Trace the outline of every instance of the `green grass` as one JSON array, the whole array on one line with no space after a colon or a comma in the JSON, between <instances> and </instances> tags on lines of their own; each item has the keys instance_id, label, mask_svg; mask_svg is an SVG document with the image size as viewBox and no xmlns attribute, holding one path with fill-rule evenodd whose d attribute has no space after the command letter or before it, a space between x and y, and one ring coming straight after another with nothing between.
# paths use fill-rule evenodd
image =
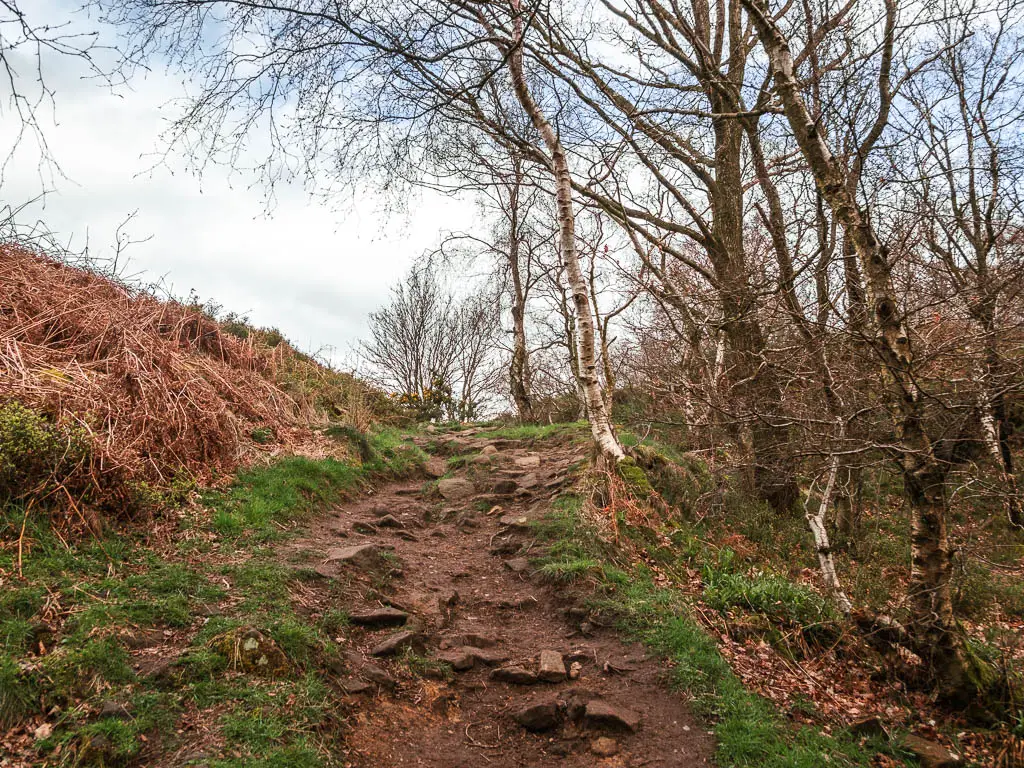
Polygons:
<instances>
[{"instance_id":1,"label":"green grass","mask_svg":"<svg viewBox=\"0 0 1024 768\"><path fill-rule=\"evenodd\" d=\"M295 456L283 458L273 464L240 471L228 490L205 493L203 502L214 510L213 529L223 536L231 538L247 537L263 542L275 540L296 523L309 518L314 512L341 501L378 476L409 476L419 470L427 456L396 429L388 429L364 437L366 450L360 463Z\"/></svg>"},{"instance_id":2,"label":"green grass","mask_svg":"<svg viewBox=\"0 0 1024 768\"><path fill-rule=\"evenodd\" d=\"M784 577L775 574L761 573L753 576L737 573L725 573L708 568L705 572L704 599L709 606L723 612L734 607L763 614L775 623L803 626L839 619L837 613L824 598L803 585L795 584Z\"/></svg>"},{"instance_id":3,"label":"green grass","mask_svg":"<svg viewBox=\"0 0 1024 768\"><path fill-rule=\"evenodd\" d=\"M589 427L586 421L566 423L559 423L544 425L534 425L530 424L505 426L483 432L478 436L484 439L535 440L545 440L557 436L574 436L581 437L585 434L589 434Z\"/></svg>"},{"instance_id":4,"label":"green grass","mask_svg":"<svg viewBox=\"0 0 1024 768\"><path fill-rule=\"evenodd\" d=\"M240 471L230 489L223 492L211 492L204 495L204 502L214 509L213 529L225 537L250 536L262 542L278 538L285 527L309 517L315 511L340 500L366 479L358 466L330 459L317 460L296 456L282 459L272 465Z\"/></svg>"},{"instance_id":5,"label":"green grass","mask_svg":"<svg viewBox=\"0 0 1024 768\"><path fill-rule=\"evenodd\" d=\"M873 756L890 748L878 741L864 744L845 732L827 735L809 727L795 727L785 721L770 702L746 690L718 650L717 642L691 617L691 608L677 588L657 586L647 566L615 563L580 515L581 499L571 495L560 497L552 513L536 525L537 534L550 542L547 552L538 562L542 572L549 567L556 575L577 570L586 562L585 572L598 583L594 604L617 615L620 630L644 642L672 662L673 683L693 697L697 711L711 720L717 746L717 763L723 768L819 768L823 765L870 767ZM785 610L803 618L816 617L821 606L798 586L783 587L773 579L740 581L727 572L732 562L731 554L706 557L726 572L716 588L724 606L747 601L764 610L779 611L779 602L796 601ZM699 548L691 534L676 533L682 556L695 556Z\"/></svg>"}]
</instances>

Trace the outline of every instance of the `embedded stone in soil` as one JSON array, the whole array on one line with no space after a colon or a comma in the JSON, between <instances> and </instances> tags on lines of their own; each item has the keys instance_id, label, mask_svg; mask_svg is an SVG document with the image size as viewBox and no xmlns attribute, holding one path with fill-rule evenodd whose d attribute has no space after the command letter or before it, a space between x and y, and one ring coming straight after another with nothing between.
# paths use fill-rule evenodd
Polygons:
<instances>
[{"instance_id":1,"label":"embedded stone in soil","mask_svg":"<svg viewBox=\"0 0 1024 768\"><path fill-rule=\"evenodd\" d=\"M634 731L640 726L640 716L627 708L615 705L601 699L595 699L587 702L583 716L584 724L589 726L606 727L618 730Z\"/></svg>"},{"instance_id":2,"label":"embedded stone in soil","mask_svg":"<svg viewBox=\"0 0 1024 768\"><path fill-rule=\"evenodd\" d=\"M405 624L409 617L409 613L390 607L385 607L369 611L353 613L349 616L350 621L355 624L368 627L378 627L401 626Z\"/></svg>"},{"instance_id":3,"label":"embedded stone in soil","mask_svg":"<svg viewBox=\"0 0 1024 768\"><path fill-rule=\"evenodd\" d=\"M425 649L424 639L420 633L412 631L403 631L392 635L374 647L371 651L371 655L379 657L393 655L406 648L410 648L418 652L423 652Z\"/></svg>"},{"instance_id":4,"label":"embedded stone in soil","mask_svg":"<svg viewBox=\"0 0 1024 768\"><path fill-rule=\"evenodd\" d=\"M438 491L444 499L451 501L455 501L469 498L475 494L475 487L472 482L463 478L446 478L438 481Z\"/></svg>"},{"instance_id":5,"label":"embedded stone in soil","mask_svg":"<svg viewBox=\"0 0 1024 768\"><path fill-rule=\"evenodd\" d=\"M539 732L550 730L559 726L562 719L562 714L556 701L531 704L520 710L514 716L515 720L528 731Z\"/></svg>"},{"instance_id":6,"label":"embedded stone in soil","mask_svg":"<svg viewBox=\"0 0 1024 768\"><path fill-rule=\"evenodd\" d=\"M566 679L567 674L562 655L556 651L548 650L540 651L538 679L547 682L555 683L560 682Z\"/></svg>"},{"instance_id":7,"label":"embedded stone in soil","mask_svg":"<svg viewBox=\"0 0 1024 768\"><path fill-rule=\"evenodd\" d=\"M516 666L503 667L493 670L490 676L491 679L496 681L519 685L530 685L536 683L538 679L537 675L521 666L515 665Z\"/></svg>"},{"instance_id":8,"label":"embedded stone in soil","mask_svg":"<svg viewBox=\"0 0 1024 768\"><path fill-rule=\"evenodd\" d=\"M328 550L325 561L329 563L336 562L347 563L363 568L371 568L383 562L385 551L393 550L394 546L372 543L346 547L339 547Z\"/></svg>"}]
</instances>

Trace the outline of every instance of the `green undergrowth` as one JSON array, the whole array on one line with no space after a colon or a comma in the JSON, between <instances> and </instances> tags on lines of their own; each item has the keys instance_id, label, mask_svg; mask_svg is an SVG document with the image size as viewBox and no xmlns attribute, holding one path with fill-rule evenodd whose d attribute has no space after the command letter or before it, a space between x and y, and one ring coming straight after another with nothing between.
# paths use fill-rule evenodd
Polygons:
<instances>
[{"instance_id":1,"label":"green undergrowth","mask_svg":"<svg viewBox=\"0 0 1024 768\"><path fill-rule=\"evenodd\" d=\"M650 646L671 662L673 683L693 697L696 711L710 720L716 739L718 764L724 768L819 768L823 766L869 766L875 754L891 752L892 746L878 741L861 741L843 730L829 735L811 727L791 725L768 700L746 690L720 653L716 642L693 617L693 607L680 589L655 583L653 572L645 564L625 563L622 556L602 543L596 531L582 518L582 498L571 494L560 497L551 513L534 527L539 538L547 542L546 553L535 562L542 574L559 581L586 579L594 584L593 607L616 616L620 629ZM739 604L785 623L828 621L829 609L811 593L770 574L744 576L734 568L733 555L720 552L705 556L696 538L680 534L671 545L650 552L663 575L679 576L701 556L704 575L716 577L707 586L705 598L724 610Z\"/></svg>"},{"instance_id":2,"label":"green undergrowth","mask_svg":"<svg viewBox=\"0 0 1024 768\"><path fill-rule=\"evenodd\" d=\"M559 423L543 425L529 424L504 426L482 432L479 436L488 439L533 440L547 440L556 437L586 437L589 433L589 427L586 421Z\"/></svg>"},{"instance_id":3,"label":"green undergrowth","mask_svg":"<svg viewBox=\"0 0 1024 768\"><path fill-rule=\"evenodd\" d=\"M241 471L227 490L206 492L203 503L214 510L212 523L215 530L223 536L237 537L244 536L261 541L272 541L294 524L301 522L317 511L347 498L376 479L384 477L403 477L415 473L426 459L425 454L396 430L389 429L367 436L352 430L332 428L327 435L354 445L360 456L359 461L345 461L294 456L283 458L270 465L254 467Z\"/></svg>"},{"instance_id":4,"label":"green undergrowth","mask_svg":"<svg viewBox=\"0 0 1024 768\"><path fill-rule=\"evenodd\" d=\"M201 495L202 507L183 511L177 547L155 546L146 530L134 529L72 540L51 528L49 519L10 502L0 507L0 577L0 730L45 718L53 731L35 741L31 764L45 766L126 766L138 763L160 764L189 738L180 718L202 712L214 730L203 764L224 768L332 766L344 731L344 707L329 681L344 664L337 648L348 631L344 580L323 581L306 563L311 554L300 552L283 564L268 543L288 535L300 522L380 479L417 472L425 456L397 431L385 431L365 437L369 452L349 461L287 457L239 472L229 487ZM231 649L256 632L274 663L274 674L248 670ZM314 582L323 607L307 606L295 596L307 595ZM125 711L98 716L114 704Z\"/></svg>"}]
</instances>

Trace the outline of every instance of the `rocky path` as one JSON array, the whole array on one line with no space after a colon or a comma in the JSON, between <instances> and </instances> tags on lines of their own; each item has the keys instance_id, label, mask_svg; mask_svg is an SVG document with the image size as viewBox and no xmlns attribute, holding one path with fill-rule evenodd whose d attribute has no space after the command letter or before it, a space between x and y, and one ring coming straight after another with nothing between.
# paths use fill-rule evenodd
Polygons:
<instances>
[{"instance_id":1,"label":"rocky path","mask_svg":"<svg viewBox=\"0 0 1024 768\"><path fill-rule=\"evenodd\" d=\"M487 440L486 433L449 442L446 452L473 455L453 477L441 479L433 498L422 495L422 481L394 484L333 512L292 545L296 552L316 553L319 574L347 586L351 622L342 680L351 702L347 764L360 767L415 766L462 768L485 766L703 766L711 764L712 744L706 730L688 712L682 695L668 691L664 663L647 655L642 646L625 644L612 630L592 623L580 598L561 586L547 584L533 575L529 560L535 547L528 521L543 515L574 464L584 459L576 447ZM428 467L438 477L448 469L442 458L434 457Z\"/></svg>"}]
</instances>

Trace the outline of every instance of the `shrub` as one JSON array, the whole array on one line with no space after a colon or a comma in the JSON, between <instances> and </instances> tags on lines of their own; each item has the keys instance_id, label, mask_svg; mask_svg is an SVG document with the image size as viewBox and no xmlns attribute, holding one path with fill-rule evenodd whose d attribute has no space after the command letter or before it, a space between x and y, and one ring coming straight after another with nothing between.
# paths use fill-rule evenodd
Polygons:
<instances>
[{"instance_id":1,"label":"shrub","mask_svg":"<svg viewBox=\"0 0 1024 768\"><path fill-rule=\"evenodd\" d=\"M75 497L80 497L93 486L89 472L90 446L87 434L82 427L54 424L41 414L26 407L15 400L0 406L0 502L23 501L32 498L45 498L63 486Z\"/></svg>"}]
</instances>

